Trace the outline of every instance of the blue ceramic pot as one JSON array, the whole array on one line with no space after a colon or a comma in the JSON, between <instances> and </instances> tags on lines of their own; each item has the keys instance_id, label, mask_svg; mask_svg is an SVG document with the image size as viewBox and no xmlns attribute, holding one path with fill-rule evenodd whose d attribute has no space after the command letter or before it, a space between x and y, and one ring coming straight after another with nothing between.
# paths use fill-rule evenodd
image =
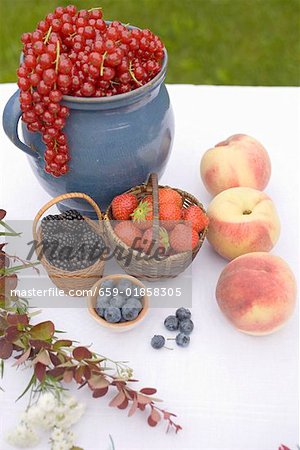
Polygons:
<instances>
[{"instance_id":1,"label":"blue ceramic pot","mask_svg":"<svg viewBox=\"0 0 300 450\"><path fill-rule=\"evenodd\" d=\"M162 69L158 75L147 84L131 92L105 98L87 98L63 96L63 104L70 108L70 114L65 128L70 148L70 172L56 179L44 171L44 158L45 145L42 141L40 133L29 132L25 124L21 124L25 143L19 139L17 127L21 114L19 102L19 90L12 96L5 107L3 115L3 127L7 135L17 147L29 155L29 161L35 175L44 189L53 197L67 192L83 192L92 197L103 211L107 208L113 197L131 188L144 182L150 173L154 172L161 176L169 157L174 135L174 119L169 97L164 82L167 66L167 53L165 53ZM59 205L60 210L75 208L86 215L93 217L93 212L85 201L73 199Z\"/></svg>"}]
</instances>

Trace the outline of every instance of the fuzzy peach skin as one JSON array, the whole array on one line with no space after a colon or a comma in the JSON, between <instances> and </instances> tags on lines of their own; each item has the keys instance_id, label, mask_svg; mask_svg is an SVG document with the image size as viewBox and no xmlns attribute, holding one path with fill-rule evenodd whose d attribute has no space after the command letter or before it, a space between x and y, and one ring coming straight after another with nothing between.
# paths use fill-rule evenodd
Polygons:
<instances>
[{"instance_id":1,"label":"fuzzy peach skin","mask_svg":"<svg viewBox=\"0 0 300 450\"><path fill-rule=\"evenodd\" d=\"M239 330L245 333L255 335L263 335L272 333L283 326L292 314L295 306L297 289L295 278L289 266L282 258L263 252L257 252L243 255L230 262L224 269L219 278L216 289L216 299L221 310L233 325Z\"/></svg>"},{"instance_id":2,"label":"fuzzy peach skin","mask_svg":"<svg viewBox=\"0 0 300 450\"><path fill-rule=\"evenodd\" d=\"M209 227L207 236L208 240L215 250L218 253L225 258L231 260L245 253L261 251L270 251L278 240L280 233L280 222L274 204L268 195L263 192L251 188L237 187L223 191L213 199L208 208L207 212L209 219Z\"/></svg>"},{"instance_id":3,"label":"fuzzy peach skin","mask_svg":"<svg viewBox=\"0 0 300 450\"><path fill-rule=\"evenodd\" d=\"M203 182L208 192L215 195L226 189L233 187L251 187L262 191L267 185L271 175L271 164L269 156L262 144L252 137L244 134L236 134L221 142L214 147L206 151L201 160L200 171Z\"/></svg>"}]
</instances>

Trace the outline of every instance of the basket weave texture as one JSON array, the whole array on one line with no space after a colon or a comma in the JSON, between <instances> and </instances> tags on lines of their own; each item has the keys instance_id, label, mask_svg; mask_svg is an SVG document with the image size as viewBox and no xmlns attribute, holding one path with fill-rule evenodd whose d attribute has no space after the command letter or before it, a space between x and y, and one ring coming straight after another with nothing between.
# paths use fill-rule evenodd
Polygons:
<instances>
[{"instance_id":1,"label":"basket weave texture","mask_svg":"<svg viewBox=\"0 0 300 450\"><path fill-rule=\"evenodd\" d=\"M39 257L38 251L37 253L41 263L47 272L52 281L58 288L63 290L68 295L70 292L73 296L75 291L82 291L91 289L94 284L102 277L104 269L104 261L99 259L92 265L84 269L76 271L68 271L60 269L51 264L43 254ZM103 236L103 227L102 214L100 209L93 199L83 193L74 192L63 194L51 200L40 209L36 215L33 224L33 236L36 243L36 248L39 248L42 241L42 236L41 229L39 222L42 217L47 210L56 204L64 200L69 199L78 198L86 200L94 209L97 215L98 220L94 221L84 216L84 219L96 233ZM85 296L84 291L80 296Z\"/></svg>"},{"instance_id":2,"label":"basket weave texture","mask_svg":"<svg viewBox=\"0 0 300 450\"><path fill-rule=\"evenodd\" d=\"M110 204L104 216L104 226L106 238L112 249L117 248L121 250L122 254L122 258L116 258L118 263L129 275L150 281L155 281L168 278L174 278L184 271L190 265L202 246L207 232L207 227L199 234L199 244L191 251L171 255L160 261L153 258L140 258L141 253L128 247L123 241L121 241L114 231L111 221L113 221L112 204ZM134 194L140 202L146 195L152 195L153 199L153 237L156 244L153 248L153 253L158 245L159 225L158 189L170 186L158 186L158 179L156 174L151 174L146 183L135 187L125 192ZM183 200L183 208L187 209L190 205L195 205L201 208L204 213L206 213L202 204L192 195L186 192L176 188L171 188L180 194ZM127 261L127 257L132 259L129 265Z\"/></svg>"}]
</instances>

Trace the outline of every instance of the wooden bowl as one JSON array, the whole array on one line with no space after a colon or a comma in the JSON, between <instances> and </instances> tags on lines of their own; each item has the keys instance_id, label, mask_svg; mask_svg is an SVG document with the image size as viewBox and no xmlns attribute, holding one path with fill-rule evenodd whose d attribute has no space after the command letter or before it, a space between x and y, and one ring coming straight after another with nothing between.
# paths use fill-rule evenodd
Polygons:
<instances>
[{"instance_id":1,"label":"wooden bowl","mask_svg":"<svg viewBox=\"0 0 300 450\"><path fill-rule=\"evenodd\" d=\"M149 308L149 298L146 293L141 300L143 307L137 318L131 321L116 323L109 323L103 318L98 315L95 309L96 302L98 297L98 293L102 283L106 280L110 279L116 281L123 279L128 279L135 285L146 289L145 285L139 280L134 277L128 275L122 274L116 274L110 275L104 277L95 283L91 290L94 294L88 297L88 308L89 312L94 319L101 325L112 330L112 331L121 332L130 330L137 326L145 317L148 312Z\"/></svg>"}]
</instances>

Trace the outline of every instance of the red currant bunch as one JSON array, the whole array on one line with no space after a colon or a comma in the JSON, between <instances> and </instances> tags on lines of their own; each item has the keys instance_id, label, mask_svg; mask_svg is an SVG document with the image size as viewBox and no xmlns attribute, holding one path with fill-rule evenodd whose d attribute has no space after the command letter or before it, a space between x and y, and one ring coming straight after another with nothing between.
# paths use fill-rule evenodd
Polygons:
<instances>
[{"instance_id":1,"label":"red currant bunch","mask_svg":"<svg viewBox=\"0 0 300 450\"><path fill-rule=\"evenodd\" d=\"M27 125L29 131L40 132L46 147L44 155L46 172L56 177L66 174L69 170L70 151L66 135L63 130L70 110L61 103L63 95L86 97L106 97L129 92L147 83L160 72L164 51L164 46L160 39L149 30L130 29L116 20L108 24L104 21L101 8L77 10L76 6L70 5L66 7L57 7L53 13L49 13L44 20L40 21L35 31L23 34L21 40L23 44L23 60L17 71L22 115L22 119Z\"/></svg>"}]
</instances>

